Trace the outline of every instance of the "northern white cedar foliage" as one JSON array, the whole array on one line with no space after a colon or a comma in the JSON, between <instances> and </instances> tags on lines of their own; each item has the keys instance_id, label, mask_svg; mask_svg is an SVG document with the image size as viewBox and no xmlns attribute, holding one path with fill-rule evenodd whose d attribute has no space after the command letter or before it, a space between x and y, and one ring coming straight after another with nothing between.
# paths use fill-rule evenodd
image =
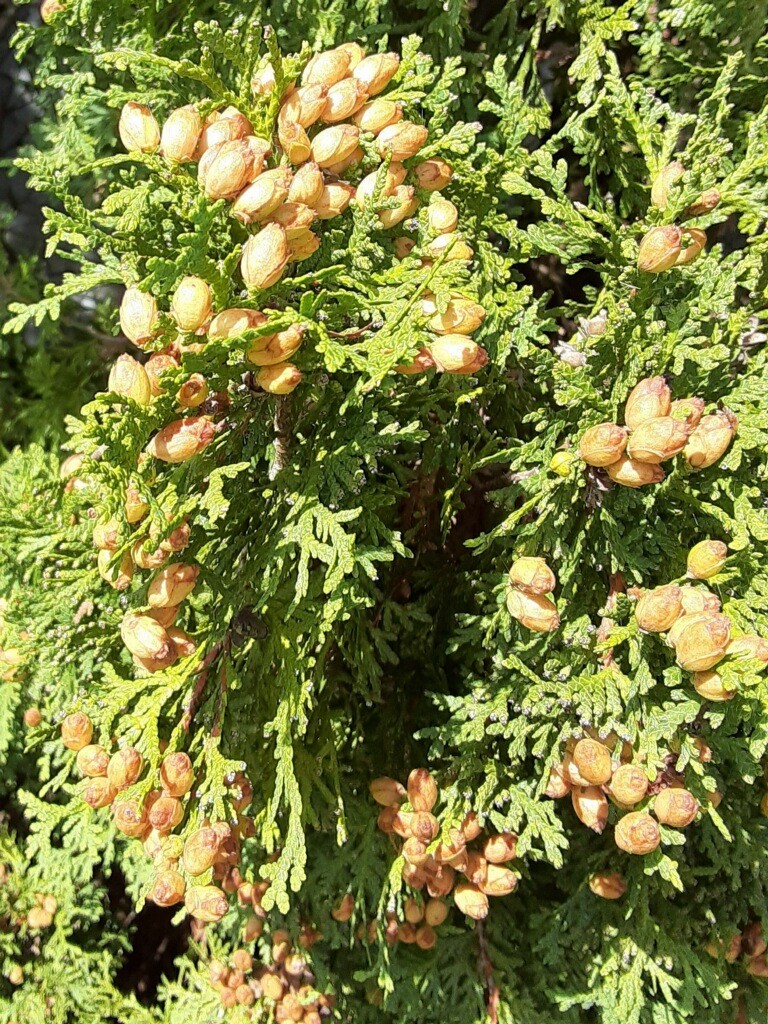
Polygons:
<instances>
[{"instance_id":1,"label":"northern white cedar foliage","mask_svg":"<svg viewBox=\"0 0 768 1024\"><path fill-rule=\"evenodd\" d=\"M304 376L290 396L272 397L256 387L244 354L268 328L187 350L150 405L102 391L69 421L67 450L85 458L60 481L60 455L33 444L9 457L1 470L0 561L4 608L1 736L15 831L4 840L6 914L21 921L3 938L4 1020L53 1020L208 1021L222 1008L208 968L242 946L252 911L231 892L229 913L183 952L152 1005L141 1007L115 984L126 936L98 894L118 865L139 908L154 874L140 843L116 833L108 811L85 807L72 753L61 745L61 717L84 710L104 747L137 746L145 762L134 798L151 790L166 749L188 751L197 776L176 835L187 838L206 818L236 821L239 771L251 779L253 835L241 843L241 879L268 879L263 937L244 944L267 963L275 930L323 934L308 950L316 992L333 994L339 1020L647 1023L762 1021L768 1002L753 942L730 956L730 941L766 918L763 760L768 742L765 673L759 660L728 658L721 676L732 700L703 698L661 634L639 631L635 589L685 583L688 550L706 537L728 544L726 565L702 584L716 595L735 635L768 635L765 486L766 114L759 82L765 59L765 24L744 25L735 3L718 7L585 4L507 5L474 36L464 11L425 8L421 39L371 41L370 24L402 29L401 11L390 5L296 9L239 17L231 5L163 7L74 2L20 42L42 51L41 78L59 117L41 125L41 151L22 165L51 197L49 244L79 266L37 302L10 307L5 337L56 318L81 291L137 285L157 296L161 330L148 352L174 342L170 300L181 278L193 274L211 283L214 311L239 305L270 311L269 333L299 320L307 329L294 359ZM237 267L248 230L198 190L194 164L175 169L156 154L126 154L116 138L117 113L126 101L148 102L161 124L174 108L195 102L202 112L238 104L259 134L272 135L278 102L253 94L250 80L270 61L280 83L295 79L314 50L353 39L403 56L388 91L430 134L420 155L445 158L455 171L445 191L474 254L471 263L395 259L393 238L427 239L427 193L413 222L384 232L372 207L320 223L321 248L263 292L246 293ZM489 832L515 832L517 887L476 924L453 908L433 950L386 942L387 915L406 916L400 842L381 834L368 784L379 775L404 781L420 765L437 778L442 838L473 808ZM678 455L656 485L621 488L577 457L585 429L621 419L633 386L663 374L675 399L701 397L707 413L726 407L739 421L724 457L697 473ZM601 832L545 793L551 772L589 731L646 771L652 795L670 782L686 786L701 808L686 827L662 826L660 846L642 857L621 852L613 836L627 810L611 803ZM135 667L119 632L127 610L146 608L151 571L137 569L124 592L112 590L98 572L92 529L115 518L118 552L148 537L145 553L186 520L191 536L177 559L202 569L180 619L197 652L151 675ZM457 290L487 311L475 335L490 361L470 376L393 372L432 341L419 300L428 286L441 306ZM180 415L174 396L192 373L206 378L216 433L204 451L176 467L141 455L157 431ZM557 630L535 634L509 615L507 571L519 555L544 558L556 574ZM638 243L653 226L676 224L707 231L707 247L695 261L654 276L637 271ZM53 924L34 933L21 919L47 893L59 901ZM651 203L651 184L673 159L683 164L664 209ZM564 75L553 60L536 75L536 50L562 29ZM593 877L619 873L628 887L618 900L601 899ZM125 518L126 489L134 485L150 508L137 526ZM686 221L686 209L707 189L720 195L716 208ZM342 173L355 184L379 162L367 139L362 167ZM257 1002L256 1019L273 1020L272 1003ZM40 724L21 725L28 708L40 708ZM355 897L351 918L338 911L346 893ZM117 301L106 316L117 334Z\"/></svg>"}]
</instances>

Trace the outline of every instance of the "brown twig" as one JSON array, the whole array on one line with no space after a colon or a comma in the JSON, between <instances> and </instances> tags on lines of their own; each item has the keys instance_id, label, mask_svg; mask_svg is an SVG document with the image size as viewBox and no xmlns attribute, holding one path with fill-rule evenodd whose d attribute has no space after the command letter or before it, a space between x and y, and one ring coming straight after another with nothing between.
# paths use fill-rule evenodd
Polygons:
<instances>
[{"instance_id":1,"label":"brown twig","mask_svg":"<svg viewBox=\"0 0 768 1024\"><path fill-rule=\"evenodd\" d=\"M188 732L195 714L201 702L203 693L207 684L208 670L224 647L224 640L214 645L201 663L198 669L198 678L187 703L181 725L184 732Z\"/></svg>"},{"instance_id":2,"label":"brown twig","mask_svg":"<svg viewBox=\"0 0 768 1024\"><path fill-rule=\"evenodd\" d=\"M499 990L495 983L492 966L489 957L485 938L483 921L477 921L477 931L479 950L479 964L487 994L487 1002L488 1024L498 1024L498 1013L500 997Z\"/></svg>"},{"instance_id":3,"label":"brown twig","mask_svg":"<svg viewBox=\"0 0 768 1024\"><path fill-rule=\"evenodd\" d=\"M625 592L626 586L622 572L616 572L611 575L610 580L609 592L605 607L606 615L602 618L598 633L598 641L604 641L609 635L613 622L610 613L615 607L618 595ZM614 662L614 649L612 646L603 653L602 662L604 667L609 668Z\"/></svg>"},{"instance_id":4,"label":"brown twig","mask_svg":"<svg viewBox=\"0 0 768 1024\"><path fill-rule=\"evenodd\" d=\"M290 454L291 425L290 402L287 396L277 399L274 417L274 425L275 437L274 442L275 456L269 471L269 479L273 480L287 465Z\"/></svg>"}]
</instances>

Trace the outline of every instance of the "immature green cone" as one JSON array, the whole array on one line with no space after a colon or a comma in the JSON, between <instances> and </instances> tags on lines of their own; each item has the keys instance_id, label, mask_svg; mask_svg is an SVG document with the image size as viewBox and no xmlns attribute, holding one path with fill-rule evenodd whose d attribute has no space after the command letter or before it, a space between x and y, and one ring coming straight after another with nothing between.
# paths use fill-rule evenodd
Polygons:
<instances>
[{"instance_id":1,"label":"immature green cone","mask_svg":"<svg viewBox=\"0 0 768 1024\"><path fill-rule=\"evenodd\" d=\"M515 589L530 594L542 596L551 593L556 585L556 577L544 558L531 556L522 556L515 560L509 570L508 575L509 584Z\"/></svg>"},{"instance_id":2,"label":"immature green cone","mask_svg":"<svg viewBox=\"0 0 768 1024\"><path fill-rule=\"evenodd\" d=\"M667 585L644 591L635 606L635 615L639 628L645 632L664 632L668 630L683 612L682 601L682 589L676 585Z\"/></svg>"},{"instance_id":3,"label":"immature green cone","mask_svg":"<svg viewBox=\"0 0 768 1024\"><path fill-rule=\"evenodd\" d=\"M621 874L616 872L592 874L589 880L589 887L592 893L604 899L611 900L616 900L621 898L627 891L627 883Z\"/></svg>"},{"instance_id":4,"label":"immature green cone","mask_svg":"<svg viewBox=\"0 0 768 1024\"><path fill-rule=\"evenodd\" d=\"M684 450L685 460L692 470L702 470L711 466L722 458L732 442L738 428L738 421L735 415L727 409L723 409L714 414L703 417L691 434Z\"/></svg>"},{"instance_id":5,"label":"immature green cone","mask_svg":"<svg viewBox=\"0 0 768 1024\"><path fill-rule=\"evenodd\" d=\"M210 285L200 277L188 276L183 278L175 290L171 300L171 312L175 318L180 330L187 332L196 332L210 321L212 310L212 296Z\"/></svg>"},{"instance_id":6,"label":"immature green cone","mask_svg":"<svg viewBox=\"0 0 768 1024\"><path fill-rule=\"evenodd\" d=\"M692 430L685 421L680 421L670 416L665 416L648 420L640 424L631 434L627 443L627 455L632 460L646 463L657 464L672 458L683 450Z\"/></svg>"},{"instance_id":7,"label":"immature green cone","mask_svg":"<svg viewBox=\"0 0 768 1024\"><path fill-rule=\"evenodd\" d=\"M653 813L661 823L680 828L685 827L693 821L699 810L699 804L690 792L683 788L669 787L660 791L654 799L653 808Z\"/></svg>"},{"instance_id":8,"label":"immature green cone","mask_svg":"<svg viewBox=\"0 0 768 1024\"><path fill-rule=\"evenodd\" d=\"M315 136L311 143L311 155L314 162L321 168L326 168L339 162L350 156L356 149L359 143L359 130L356 126L347 124L332 126L322 130Z\"/></svg>"},{"instance_id":9,"label":"immature green cone","mask_svg":"<svg viewBox=\"0 0 768 1024\"><path fill-rule=\"evenodd\" d=\"M150 899L159 906L170 907L179 903L184 899L185 887L184 878L179 872L171 869L158 872L154 879L150 895Z\"/></svg>"},{"instance_id":10,"label":"immature green cone","mask_svg":"<svg viewBox=\"0 0 768 1024\"><path fill-rule=\"evenodd\" d=\"M187 417L176 421L163 428L152 438L147 447L148 453L161 461L173 464L185 462L201 452L212 441L216 431L214 424L206 417Z\"/></svg>"},{"instance_id":11,"label":"immature green cone","mask_svg":"<svg viewBox=\"0 0 768 1024\"><path fill-rule=\"evenodd\" d=\"M189 875L196 876L203 874L212 866L218 857L220 846L220 840L215 830L209 827L203 827L192 832L185 842L182 857L184 868Z\"/></svg>"},{"instance_id":12,"label":"immature green cone","mask_svg":"<svg viewBox=\"0 0 768 1024\"><path fill-rule=\"evenodd\" d=\"M647 775L639 765L627 764L622 764L615 771L610 780L608 791L613 800L621 807L629 808L640 802L645 796L649 785Z\"/></svg>"},{"instance_id":13,"label":"immature green cone","mask_svg":"<svg viewBox=\"0 0 768 1024\"><path fill-rule=\"evenodd\" d=\"M202 129L202 120L195 106L191 104L177 109L170 114L163 127L160 139L160 152L168 159L177 163L193 161Z\"/></svg>"},{"instance_id":14,"label":"immature green cone","mask_svg":"<svg viewBox=\"0 0 768 1024\"><path fill-rule=\"evenodd\" d=\"M381 130L376 141L376 148L379 155L383 158L390 154L393 161L403 162L414 157L427 141L429 131L426 127L410 121L399 121Z\"/></svg>"},{"instance_id":15,"label":"immature green cone","mask_svg":"<svg viewBox=\"0 0 768 1024\"><path fill-rule=\"evenodd\" d=\"M509 614L520 622L525 628L538 632L550 632L558 628L560 622L557 610L553 602L548 597L530 594L511 589L507 592L506 603Z\"/></svg>"},{"instance_id":16,"label":"immature green cone","mask_svg":"<svg viewBox=\"0 0 768 1024\"><path fill-rule=\"evenodd\" d=\"M135 287L129 287L124 294L120 306L120 326L124 335L137 346L142 347L154 337L157 328L158 310L157 302L154 296Z\"/></svg>"},{"instance_id":17,"label":"immature green cone","mask_svg":"<svg viewBox=\"0 0 768 1024\"><path fill-rule=\"evenodd\" d=\"M274 223L267 225L255 235L249 238L243 248L240 264L241 273L247 289L266 289L275 284L281 277L288 263L289 253L286 231L280 224Z\"/></svg>"},{"instance_id":18,"label":"immature green cone","mask_svg":"<svg viewBox=\"0 0 768 1024\"><path fill-rule=\"evenodd\" d=\"M111 368L108 380L108 391L129 398L141 405L148 405L152 396L150 384L144 367L129 355L125 354L119 356Z\"/></svg>"},{"instance_id":19,"label":"immature green cone","mask_svg":"<svg viewBox=\"0 0 768 1024\"><path fill-rule=\"evenodd\" d=\"M693 672L702 672L715 666L725 655L730 639L730 621L725 615L702 613L697 615L685 616L680 620L680 628L673 639L670 635L670 641L674 643L677 663L683 669ZM692 620L686 623L686 619Z\"/></svg>"},{"instance_id":20,"label":"immature green cone","mask_svg":"<svg viewBox=\"0 0 768 1024\"><path fill-rule=\"evenodd\" d=\"M694 579L707 579L719 573L727 560L727 547L723 542L714 540L702 540L689 550L687 561L687 574Z\"/></svg>"},{"instance_id":21,"label":"immature green cone","mask_svg":"<svg viewBox=\"0 0 768 1024\"><path fill-rule=\"evenodd\" d=\"M74 751L79 751L91 743L93 732L93 726L89 717L81 712L75 712L64 719L61 726L61 735L64 746L68 749Z\"/></svg>"},{"instance_id":22,"label":"immature green cone","mask_svg":"<svg viewBox=\"0 0 768 1024\"><path fill-rule=\"evenodd\" d=\"M403 116L403 104L380 97L365 104L354 116L353 121L362 131L377 134L386 127L401 120Z\"/></svg>"},{"instance_id":23,"label":"immature green cone","mask_svg":"<svg viewBox=\"0 0 768 1024\"><path fill-rule=\"evenodd\" d=\"M146 615L141 615L134 613L129 613L124 617L121 627L121 636L126 647L132 654L145 659L164 659L172 654L172 646L166 630L154 619Z\"/></svg>"},{"instance_id":24,"label":"immature green cone","mask_svg":"<svg viewBox=\"0 0 768 1024\"><path fill-rule=\"evenodd\" d=\"M298 386L302 379L302 373L295 364L287 362L263 367L256 375L256 381L258 385L270 394L277 395L285 395L290 393Z\"/></svg>"},{"instance_id":25,"label":"immature green cone","mask_svg":"<svg viewBox=\"0 0 768 1024\"><path fill-rule=\"evenodd\" d=\"M660 829L656 821L646 812L637 812L633 811L623 816L617 823L614 835L616 845L624 852L635 855L644 855L653 851L659 846L661 839Z\"/></svg>"},{"instance_id":26,"label":"immature green cone","mask_svg":"<svg viewBox=\"0 0 768 1024\"><path fill-rule=\"evenodd\" d=\"M150 584L147 593L147 601L151 608L165 608L178 605L194 590L200 570L197 566L180 563L172 563L165 566L159 571Z\"/></svg>"},{"instance_id":27,"label":"immature green cone","mask_svg":"<svg viewBox=\"0 0 768 1024\"><path fill-rule=\"evenodd\" d=\"M571 451L563 450L555 452L550 462L549 469L557 475L565 479L570 475L574 465L575 457Z\"/></svg>"},{"instance_id":28,"label":"immature green cone","mask_svg":"<svg viewBox=\"0 0 768 1024\"><path fill-rule=\"evenodd\" d=\"M185 795L192 787L194 780L194 770L189 756L182 751L167 755L163 760L160 769L160 779L164 791L168 796L179 798Z\"/></svg>"},{"instance_id":29,"label":"immature green cone","mask_svg":"<svg viewBox=\"0 0 768 1024\"><path fill-rule=\"evenodd\" d=\"M618 461L606 467L606 471L610 479L615 483L633 488L637 488L660 482L666 477L660 466L633 460L623 455Z\"/></svg>"},{"instance_id":30,"label":"immature green cone","mask_svg":"<svg viewBox=\"0 0 768 1024\"><path fill-rule=\"evenodd\" d=\"M113 788L117 791L127 788L135 783L140 777L143 767L143 758L139 751L132 747L124 747L113 754L109 761L107 772L107 777Z\"/></svg>"},{"instance_id":31,"label":"immature green cone","mask_svg":"<svg viewBox=\"0 0 768 1024\"><path fill-rule=\"evenodd\" d=\"M383 91L397 72L400 62L399 55L391 52L372 55L361 60L354 68L352 72L353 77L364 86L369 96L374 96Z\"/></svg>"},{"instance_id":32,"label":"immature green cone","mask_svg":"<svg viewBox=\"0 0 768 1024\"><path fill-rule=\"evenodd\" d=\"M651 200L654 206L661 210L665 210L668 204L669 191L672 185L681 178L685 171L684 166L678 161L672 161L663 168L654 179L651 190Z\"/></svg>"},{"instance_id":33,"label":"immature green cone","mask_svg":"<svg viewBox=\"0 0 768 1024\"><path fill-rule=\"evenodd\" d=\"M674 225L652 227L640 242L637 261L638 270L647 273L660 273L670 269L676 264L682 248L682 231Z\"/></svg>"},{"instance_id":34,"label":"immature green cone","mask_svg":"<svg viewBox=\"0 0 768 1024\"><path fill-rule=\"evenodd\" d=\"M610 422L604 422L587 429L581 439L579 445L579 454L583 461L592 466L599 467L606 467L618 461L623 454L627 445L627 429Z\"/></svg>"},{"instance_id":35,"label":"immature green cone","mask_svg":"<svg viewBox=\"0 0 768 1024\"><path fill-rule=\"evenodd\" d=\"M148 107L131 101L124 105L121 112L118 127L119 136L126 150L130 152L151 152L157 148L160 142L159 125Z\"/></svg>"},{"instance_id":36,"label":"immature green cone","mask_svg":"<svg viewBox=\"0 0 768 1024\"><path fill-rule=\"evenodd\" d=\"M647 421L668 416L671 408L671 394L670 389L662 375L642 380L633 388L628 397L625 405L624 416L627 428L632 431L636 430Z\"/></svg>"}]
</instances>

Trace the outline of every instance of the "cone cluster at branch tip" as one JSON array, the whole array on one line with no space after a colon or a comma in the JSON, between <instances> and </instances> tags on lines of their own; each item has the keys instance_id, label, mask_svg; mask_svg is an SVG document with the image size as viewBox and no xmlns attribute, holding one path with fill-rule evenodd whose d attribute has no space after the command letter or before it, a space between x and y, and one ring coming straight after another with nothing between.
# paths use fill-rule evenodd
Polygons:
<instances>
[{"instance_id":1,"label":"cone cluster at branch tip","mask_svg":"<svg viewBox=\"0 0 768 1024\"><path fill-rule=\"evenodd\" d=\"M247 949L241 948L234 951L228 964L218 960L212 960L209 965L209 979L213 988L218 992L221 1004L225 1008L239 1007L250 1008L257 1001L265 1000L264 1010L257 1010L259 1020L269 1019L277 1024L294 1021L298 1024L317 1024L330 1019L335 1001L334 996L321 993L315 988L315 979L305 955L294 950L288 930L277 929L270 935L271 943L270 958L259 964ZM300 941L307 948L316 939L304 929ZM253 1011L246 1009L245 1016L250 1020ZM269 1018L261 1016L265 1009Z\"/></svg>"},{"instance_id":2,"label":"cone cluster at branch tip","mask_svg":"<svg viewBox=\"0 0 768 1024\"><path fill-rule=\"evenodd\" d=\"M253 821L242 813L251 802L252 790L249 781L241 774L233 778L230 801L237 815L233 825L219 821L186 830L186 838L175 831L183 822L195 779L195 770L187 752L165 753L157 772L156 785L145 796L133 795L132 787L139 783L148 766L139 750L130 746L122 746L110 754L106 747L94 742L94 729L90 718L82 712L74 712L65 717L61 726L61 740L66 748L76 753L76 767L85 780L82 791L83 800L94 810L110 806L115 826L124 836L140 841L155 870L148 895L158 906L171 907L183 902L189 915L201 923L219 921L230 908L224 889L230 891L239 860L241 839L253 834ZM211 882L198 884L197 879L212 870ZM151 642L151 634L141 637L142 644ZM131 640L138 643L138 635Z\"/></svg>"},{"instance_id":3,"label":"cone cluster at branch tip","mask_svg":"<svg viewBox=\"0 0 768 1024\"><path fill-rule=\"evenodd\" d=\"M249 290L268 290L279 281L290 264L309 258L322 245L317 230L322 222L344 215L351 203L363 209L378 201L396 199L396 205L377 211L382 230L389 230L414 216L419 204L418 190L432 193L427 212L427 255L419 263L428 266L436 259L471 261L473 253L458 231L459 210L439 192L452 180L452 168L437 156L413 164L428 138L428 128L404 118L403 104L381 95L398 71L399 57L392 53L366 55L355 43L313 56L297 85L290 85L282 97L276 127L276 141L255 136L250 121L233 106L212 113L203 121L193 104L172 111L161 129L149 108L133 101L124 106L118 126L121 140L128 151L160 154L173 165L197 163L199 186L210 199L232 202L231 215L253 231L244 244L240 261L241 276ZM446 309L438 309L431 292L426 291L422 303L427 329L437 337L410 362L395 369L408 375L432 369L450 374L473 375L486 364L488 354L468 336L480 326L486 311L479 304L457 293L451 296ZM187 277L180 283L170 307L180 331L204 334L212 313L210 289L201 279ZM157 334L158 310L154 297L129 287L121 308L121 326L127 337L142 348ZM246 358L265 369L288 359L299 347L304 327L297 324L290 339L260 338ZM255 379L271 394L288 394L302 380L299 369L289 363L284 370L262 369ZM364 157L360 135L375 136L375 150L382 163L355 185L339 176L354 170ZM267 94L274 89L274 73L269 66L253 80L254 91ZM394 254L403 259L415 242L405 237L394 241ZM261 322L242 325L241 330L262 325L267 318L253 310Z\"/></svg>"},{"instance_id":4,"label":"cone cluster at branch tip","mask_svg":"<svg viewBox=\"0 0 768 1024\"><path fill-rule=\"evenodd\" d=\"M615 484L636 488L662 481L666 475L660 464L682 454L689 468L695 471L707 468L719 460L729 448L738 428L738 419L726 408L704 416L704 401L698 398L672 400L671 390L663 376L642 379L628 396L624 412L625 427L606 421L588 428L582 436L579 445L579 455L587 465L603 469Z\"/></svg>"},{"instance_id":5,"label":"cone cluster at branch tip","mask_svg":"<svg viewBox=\"0 0 768 1024\"><path fill-rule=\"evenodd\" d=\"M746 667L759 670L768 665L768 642L754 633L733 638L731 619L722 613L720 599L705 586L668 584L648 590L630 592L637 600L634 611L636 621L642 632L666 634L667 643L674 649L678 666L692 674L692 684L699 696L710 702L727 702L735 697L739 671ZM698 580L713 578L726 566L727 548L722 542L707 539L698 543L690 550L687 560L688 576ZM728 683L719 669L722 662L727 669Z\"/></svg>"},{"instance_id":6,"label":"cone cluster at branch tip","mask_svg":"<svg viewBox=\"0 0 768 1024\"><path fill-rule=\"evenodd\" d=\"M452 893L456 907L465 915L480 921L488 915L490 905L489 897L501 897L513 892L519 878L507 865L516 858L517 837L509 832L484 836L476 815L470 811L457 826L442 824L433 812L438 799L438 787L432 775L424 768L412 770L406 788L390 777L376 778L369 786L371 794L381 808L377 822L379 829L386 834L404 840L401 848L403 881L420 895L406 898L403 907L405 921L399 921L396 914L389 915L385 936L389 943L414 943L423 949L431 949L437 942L436 928L447 918L448 908L445 899ZM472 849L469 844L477 840L483 844Z\"/></svg>"},{"instance_id":7,"label":"cone cluster at branch tip","mask_svg":"<svg viewBox=\"0 0 768 1024\"><path fill-rule=\"evenodd\" d=\"M702 253L707 241L706 231L695 227L680 227L675 224L653 226L644 236L639 245L637 265L641 272L656 274L693 262ZM651 199L654 206L661 210L667 209L671 187L685 174L685 169L679 161L673 161L664 167L655 178L651 188ZM719 205L721 196L715 189L708 189L683 211L680 220L686 220L709 213Z\"/></svg>"},{"instance_id":8,"label":"cone cluster at branch tip","mask_svg":"<svg viewBox=\"0 0 768 1024\"><path fill-rule=\"evenodd\" d=\"M543 558L539 557L524 556L516 559L509 571L506 601L508 613L526 628L538 632L551 632L558 628L560 621L556 606L549 596L556 586L557 581L554 573Z\"/></svg>"},{"instance_id":9,"label":"cone cluster at branch tip","mask_svg":"<svg viewBox=\"0 0 768 1024\"><path fill-rule=\"evenodd\" d=\"M560 799L570 794L574 811L582 823L600 835L608 827L610 803L626 813L616 821L613 840L618 848L627 854L644 855L656 849L661 841L660 823L681 829L690 824L698 814L699 804L677 775L663 775L657 779L649 779L646 769L635 761L632 744L621 742L615 733L603 735L590 728L582 738L568 740L564 759L552 767L545 794L554 799ZM593 893L607 899L619 899L626 890L626 883L619 872L592 875L589 885Z\"/></svg>"}]
</instances>

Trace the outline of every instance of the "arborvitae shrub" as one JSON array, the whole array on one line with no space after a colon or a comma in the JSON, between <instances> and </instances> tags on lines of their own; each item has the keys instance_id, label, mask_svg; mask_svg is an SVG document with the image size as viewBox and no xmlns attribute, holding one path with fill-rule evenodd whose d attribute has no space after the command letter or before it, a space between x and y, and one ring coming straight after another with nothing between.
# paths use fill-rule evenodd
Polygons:
<instances>
[{"instance_id":1,"label":"arborvitae shrub","mask_svg":"<svg viewBox=\"0 0 768 1024\"><path fill-rule=\"evenodd\" d=\"M7 1020L93 1019L55 978L57 957L75 962L72 991L92 985L102 1019L137 1021L277 1020L564 1022L761 1021L767 1013L764 892L767 608L764 384L766 116L753 83L763 57L758 35L742 54L730 40L732 8L711 12L689 53L702 62L696 96L681 73L687 55L661 32L674 11L562 4L477 14L476 36L377 38L358 11L299 10L294 21L188 8L182 17L77 2L52 15L44 61L73 60L81 72L61 114L80 142L56 146L49 120L41 153L20 163L50 198L50 245L82 268L35 303L12 305L6 331L58 316L61 299L95 288L115 289L111 323L126 343L102 390L70 421L63 453L28 445L1 468L2 734L13 827L26 834L29 884L19 885L21 856L8 839L10 939L3 946ZM51 878L59 915L122 880L139 913L130 939L139 950L162 913L186 929L175 966L143 1006L120 992L120 911L80 913L59 948L24 931ZM390 29L399 27L396 8L375 7Z\"/></svg>"}]
</instances>

